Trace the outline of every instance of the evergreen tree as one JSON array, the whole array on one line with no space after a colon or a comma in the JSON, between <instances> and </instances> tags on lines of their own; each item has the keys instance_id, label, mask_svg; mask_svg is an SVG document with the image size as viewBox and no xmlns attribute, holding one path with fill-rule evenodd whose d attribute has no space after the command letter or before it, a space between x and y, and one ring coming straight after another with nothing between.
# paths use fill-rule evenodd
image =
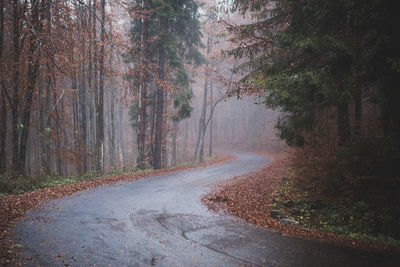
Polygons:
<instances>
[{"instance_id":1,"label":"evergreen tree","mask_svg":"<svg viewBox=\"0 0 400 267\"><path fill-rule=\"evenodd\" d=\"M189 87L189 80L185 69L184 64L199 64L203 61L201 55L197 49L201 42L201 37L198 8L198 4L192 0L182 0L178 1L166 0L155 0L151 1L147 1L149 7L146 7L147 23L146 25L147 39L153 41L146 44L146 64L136 64L133 78L135 86L143 85L141 69L146 68L146 81L147 89L154 88L155 92L148 92L148 95L155 95L151 102L148 97L141 103L142 111L152 102L155 108L155 133L154 144L150 145L153 151L153 167L157 169L162 167L161 156L161 150L164 127L163 123L164 111L164 97L166 90L166 78L173 80L173 91L174 106L178 110L177 115L172 118L176 122L191 115L190 99L193 95ZM133 44L138 44L143 35L143 22L138 18L134 18L132 22L132 28L131 32ZM131 53L128 57L129 60L138 62L142 52L143 46L134 45ZM138 141L139 143L145 142L142 131L137 132L142 134ZM130 118L133 122L137 121L138 126L140 129L140 120L134 118ZM131 114L139 115L141 113L133 110ZM139 157L138 163L143 162L143 157ZM142 149L145 144L138 144ZM141 88L135 87L136 92ZM131 109L136 109L135 104Z\"/></svg>"},{"instance_id":2,"label":"evergreen tree","mask_svg":"<svg viewBox=\"0 0 400 267\"><path fill-rule=\"evenodd\" d=\"M304 145L304 134L314 129L317 116L328 107L336 107L339 144L343 144L350 139L349 118L349 103L355 103L356 117L361 123L361 96L366 93L361 88L375 88L376 100L382 105L385 132L395 140L399 140L399 109L393 100L399 98L399 90L397 90L399 53L399 36L394 31L392 26L397 24L399 19L391 7L390 1L378 0L363 1L359 0L330 0L326 1L310 0L302 1L288 0L270 1L246 0L235 0L235 9L243 13L249 12L253 13L253 23L229 28L235 35L232 41L243 44L227 53L236 57L245 57L250 59L240 67L252 69L242 81L242 87L233 93L243 93L243 88L248 92L256 89L265 96L265 104L269 107L282 109L284 116L277 125L280 135L291 145Z\"/></svg>"}]
</instances>

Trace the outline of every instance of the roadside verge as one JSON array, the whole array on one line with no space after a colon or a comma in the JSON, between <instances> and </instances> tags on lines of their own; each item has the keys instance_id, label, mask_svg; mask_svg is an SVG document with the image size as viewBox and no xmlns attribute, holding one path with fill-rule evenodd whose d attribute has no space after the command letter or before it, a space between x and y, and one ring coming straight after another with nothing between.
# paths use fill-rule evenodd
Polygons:
<instances>
[{"instance_id":1,"label":"roadside verge","mask_svg":"<svg viewBox=\"0 0 400 267\"><path fill-rule=\"evenodd\" d=\"M272 159L271 163L260 169L245 175L234 177L217 184L211 191L202 197L202 202L210 209L218 213L226 213L240 218L251 224L263 227L273 231L292 236L332 243L338 245L347 246L365 249L374 249L392 251L399 253L400 247L387 245L377 242L357 239L313 228L308 228L296 225L296 221L284 221L274 216L274 196L281 193L279 186L283 177L289 174L292 166L291 162L292 158L291 153L282 153L280 154L267 155Z\"/></svg>"},{"instance_id":2,"label":"roadside verge","mask_svg":"<svg viewBox=\"0 0 400 267\"><path fill-rule=\"evenodd\" d=\"M110 176L93 180L84 181L45 188L20 194L12 194L0 197L0 266L9 265L14 261L11 261L18 256L15 248L18 248L18 244L13 244L5 240L9 236L15 222L24 217L27 212L40 206L43 202L61 198L82 191L95 188L104 185L114 185L118 183L131 182L147 177L160 175L173 172L209 166L222 163L233 160L237 156L219 153L216 153L217 157L205 162L196 165L180 166L166 169L136 172L134 173L115 176Z\"/></svg>"}]
</instances>

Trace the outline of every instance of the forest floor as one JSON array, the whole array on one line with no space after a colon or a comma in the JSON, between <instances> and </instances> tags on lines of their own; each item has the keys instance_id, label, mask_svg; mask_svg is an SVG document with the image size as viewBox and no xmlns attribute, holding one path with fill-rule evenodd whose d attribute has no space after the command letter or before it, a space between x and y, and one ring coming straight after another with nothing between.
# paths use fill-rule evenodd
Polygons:
<instances>
[{"instance_id":1,"label":"forest floor","mask_svg":"<svg viewBox=\"0 0 400 267\"><path fill-rule=\"evenodd\" d=\"M343 185L339 188L341 194L334 190L332 183L323 182L301 169L298 165L299 161L306 162L306 158L301 159L302 155L293 150L287 152L270 154L263 152L257 152L269 155L272 160L270 164L258 170L246 175L232 178L216 185L212 191L202 197L203 203L211 209L218 213L227 213L239 217L252 224L264 227L291 236L324 241L335 244L365 249L374 249L400 252L400 239L395 235L399 229L398 206L390 205L374 207L371 201L362 201L358 198L348 197L351 193L356 194L348 185L345 189ZM377 192L362 192L374 201L381 195Z\"/></svg>"},{"instance_id":2,"label":"forest floor","mask_svg":"<svg viewBox=\"0 0 400 267\"><path fill-rule=\"evenodd\" d=\"M0 196L0 266L6 265L12 259L16 257L14 247L16 245L6 240L14 226L15 222L24 217L27 212L40 206L43 202L60 198L71 195L77 192L94 188L105 185L110 185L125 182L132 182L147 177L160 175L173 172L219 164L235 159L235 155L229 155L216 152L216 156L207 158L204 163L186 164L181 164L180 166L157 170L151 170L139 171L129 174L115 175L89 180L70 183L61 185L57 185L19 194L11 194L4 196Z\"/></svg>"}]
</instances>

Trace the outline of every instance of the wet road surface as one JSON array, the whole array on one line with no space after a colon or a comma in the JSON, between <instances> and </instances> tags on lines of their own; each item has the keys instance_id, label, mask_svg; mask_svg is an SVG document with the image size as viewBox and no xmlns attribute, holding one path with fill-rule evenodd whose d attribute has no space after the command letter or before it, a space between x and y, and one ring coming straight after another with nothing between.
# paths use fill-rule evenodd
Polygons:
<instances>
[{"instance_id":1,"label":"wet road surface","mask_svg":"<svg viewBox=\"0 0 400 267\"><path fill-rule=\"evenodd\" d=\"M399 266L400 256L378 252L365 251L335 246L324 243L289 237L250 225L233 217L214 214L201 204L200 197L214 183L226 178L247 173L263 166L269 162L268 158L259 155L246 153L231 153L239 156L236 160L219 165L151 177L134 182L119 184L115 186L105 186L85 191L57 200L48 202L30 213L18 223L15 229L18 243L23 245L25 265L56 266L205 266Z\"/></svg>"}]
</instances>

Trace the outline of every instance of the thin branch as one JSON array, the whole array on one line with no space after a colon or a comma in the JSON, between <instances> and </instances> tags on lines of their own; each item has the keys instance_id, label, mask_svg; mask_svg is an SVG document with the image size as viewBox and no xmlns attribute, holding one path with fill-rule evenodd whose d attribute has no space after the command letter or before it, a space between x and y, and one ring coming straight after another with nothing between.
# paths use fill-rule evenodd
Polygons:
<instances>
[{"instance_id":1,"label":"thin branch","mask_svg":"<svg viewBox=\"0 0 400 267\"><path fill-rule=\"evenodd\" d=\"M53 112L56 108L56 104L57 105L64 95L65 91L63 90L61 95L54 105L53 108Z\"/></svg>"},{"instance_id":2,"label":"thin branch","mask_svg":"<svg viewBox=\"0 0 400 267\"><path fill-rule=\"evenodd\" d=\"M14 110L14 107L12 102L6 89L2 81L1 86L2 84L2 89L7 98L8 101L12 109Z\"/></svg>"}]
</instances>

